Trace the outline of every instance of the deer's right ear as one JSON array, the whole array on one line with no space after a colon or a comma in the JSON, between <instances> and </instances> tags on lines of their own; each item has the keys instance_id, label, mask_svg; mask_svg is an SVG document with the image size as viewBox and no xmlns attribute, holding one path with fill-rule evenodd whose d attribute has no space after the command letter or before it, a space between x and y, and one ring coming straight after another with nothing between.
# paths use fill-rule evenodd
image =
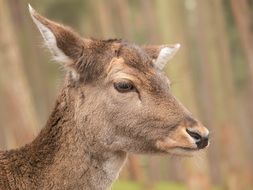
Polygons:
<instances>
[{"instance_id":1,"label":"deer's right ear","mask_svg":"<svg viewBox=\"0 0 253 190\"><path fill-rule=\"evenodd\" d=\"M35 11L29 4L28 7L29 7L29 11L34 22L38 28L44 39L46 45L53 55L53 57L55 60L60 62L64 64L64 66L68 67L72 67L72 70L75 69L75 64L83 55L84 45L84 41L75 33L69 28L57 23L50 20L42 16Z\"/></svg>"},{"instance_id":2,"label":"deer's right ear","mask_svg":"<svg viewBox=\"0 0 253 190\"><path fill-rule=\"evenodd\" d=\"M175 57L174 56L178 51L180 47L180 44L174 44L172 45L167 45L155 46L157 45L149 46L145 46L144 49L154 61L154 65L157 69L162 70L171 58Z\"/></svg>"}]
</instances>

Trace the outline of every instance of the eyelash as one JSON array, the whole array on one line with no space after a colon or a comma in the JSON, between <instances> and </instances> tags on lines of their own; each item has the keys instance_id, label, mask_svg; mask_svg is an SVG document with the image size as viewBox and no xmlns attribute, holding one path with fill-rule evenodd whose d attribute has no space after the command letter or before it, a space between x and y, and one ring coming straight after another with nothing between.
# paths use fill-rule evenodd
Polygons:
<instances>
[{"instance_id":1,"label":"eyelash","mask_svg":"<svg viewBox=\"0 0 253 190\"><path fill-rule=\"evenodd\" d=\"M130 82L115 82L114 85L114 87L118 92L123 93L129 92L134 90L135 88L135 86Z\"/></svg>"}]
</instances>

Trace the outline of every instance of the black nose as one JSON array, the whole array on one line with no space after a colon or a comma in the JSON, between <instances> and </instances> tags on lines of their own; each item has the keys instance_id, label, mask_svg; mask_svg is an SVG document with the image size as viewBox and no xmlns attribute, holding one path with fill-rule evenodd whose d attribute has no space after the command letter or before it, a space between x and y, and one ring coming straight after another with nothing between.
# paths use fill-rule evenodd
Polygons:
<instances>
[{"instance_id":1,"label":"black nose","mask_svg":"<svg viewBox=\"0 0 253 190\"><path fill-rule=\"evenodd\" d=\"M189 131L191 130L186 129L187 133L194 139L196 144L198 148L198 149L202 149L206 147L208 144L209 138L208 136L204 137L203 137L199 134L195 132Z\"/></svg>"}]
</instances>

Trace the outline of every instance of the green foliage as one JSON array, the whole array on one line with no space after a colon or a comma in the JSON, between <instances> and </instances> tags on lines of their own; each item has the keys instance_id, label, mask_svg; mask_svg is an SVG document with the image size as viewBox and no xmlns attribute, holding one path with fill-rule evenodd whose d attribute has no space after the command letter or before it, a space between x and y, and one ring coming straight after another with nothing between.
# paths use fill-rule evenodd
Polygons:
<instances>
[{"instance_id":1,"label":"green foliage","mask_svg":"<svg viewBox=\"0 0 253 190\"><path fill-rule=\"evenodd\" d=\"M169 190L167 189L174 190L186 190L186 186L181 184L170 182L171 183L165 182L161 182L159 183L155 186L155 190Z\"/></svg>"},{"instance_id":2,"label":"green foliage","mask_svg":"<svg viewBox=\"0 0 253 190\"><path fill-rule=\"evenodd\" d=\"M118 181L113 185L112 190L141 190L146 189L141 185L137 183L128 181ZM155 190L169 190L167 189L174 190L186 190L186 186L185 186L181 184L169 182L160 182L158 183L156 183L155 187L150 189Z\"/></svg>"},{"instance_id":3,"label":"green foliage","mask_svg":"<svg viewBox=\"0 0 253 190\"><path fill-rule=\"evenodd\" d=\"M145 187L139 183L130 181L120 180L116 182L115 182L112 188L112 190L145 190L148 188L146 187ZM183 190L187 190L187 186L179 183L169 182L159 182L155 184L153 188L149 187L150 188L149 190ZM223 189L219 186L215 186L214 188L213 186L213 190L221 190Z\"/></svg>"},{"instance_id":4,"label":"green foliage","mask_svg":"<svg viewBox=\"0 0 253 190\"><path fill-rule=\"evenodd\" d=\"M123 181L118 181L113 185L112 190L140 190L141 188L142 187L138 184L133 182Z\"/></svg>"}]
</instances>

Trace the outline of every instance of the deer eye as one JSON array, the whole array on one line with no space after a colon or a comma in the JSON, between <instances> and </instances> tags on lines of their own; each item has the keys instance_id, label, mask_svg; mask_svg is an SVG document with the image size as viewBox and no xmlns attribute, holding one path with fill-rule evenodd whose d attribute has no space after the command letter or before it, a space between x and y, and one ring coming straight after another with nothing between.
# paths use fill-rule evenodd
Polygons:
<instances>
[{"instance_id":1,"label":"deer eye","mask_svg":"<svg viewBox=\"0 0 253 190\"><path fill-rule=\"evenodd\" d=\"M134 89L134 85L130 82L116 82L118 83L114 83L114 88L119 92L123 93L124 92L128 92L133 90Z\"/></svg>"}]
</instances>

